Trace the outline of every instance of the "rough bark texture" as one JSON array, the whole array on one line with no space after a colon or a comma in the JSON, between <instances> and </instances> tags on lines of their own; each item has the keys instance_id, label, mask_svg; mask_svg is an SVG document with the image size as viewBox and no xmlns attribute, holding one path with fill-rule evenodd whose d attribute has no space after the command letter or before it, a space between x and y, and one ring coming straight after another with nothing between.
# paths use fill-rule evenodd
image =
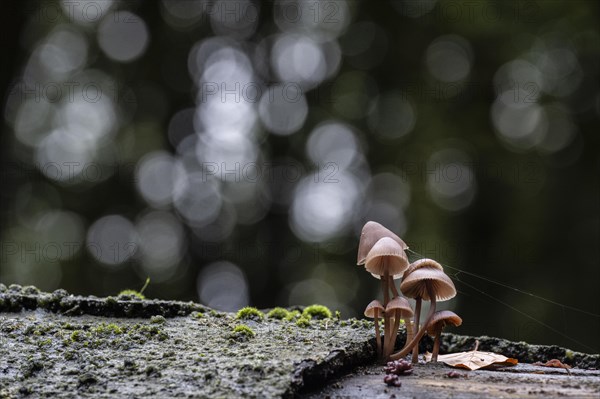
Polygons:
<instances>
[{"instance_id":1,"label":"rough bark texture","mask_svg":"<svg viewBox=\"0 0 600 399\"><path fill-rule=\"evenodd\" d=\"M234 314L215 311L195 303L138 299L132 296L102 298L73 296L62 290L51 293L40 293L34 287L4 286L0 284L0 398L89 396L94 397L287 397L307 394L359 366L372 365L367 374L351 374L360 379L373 373L372 390L363 393L368 396L387 389L383 384L380 366L372 366L376 358L373 322L365 320L313 319L308 326L297 325L295 321L269 319L259 320L237 320ZM543 361L555 358L579 368L600 368L600 356L577 353L559 347L530 345L489 337L479 337L479 349L497 352L524 362ZM449 334L443 334L440 353L468 350L474 346L476 338ZM594 378L598 387L598 372L589 371L584 376L574 372L568 384L580 386L579 396L585 396L588 386L585 378ZM429 364L417 366L423 375L439 370L440 366ZM234 328L242 323L254 331L254 335L234 332ZM434 385L423 380L414 382L428 392L436 392ZM405 342L405 330L401 328L398 336L397 348ZM421 350L431 350L431 339L427 338L421 343ZM540 386L550 374L526 377L537 379ZM483 377L493 375L488 370L474 373ZM565 387L563 394L574 392L573 388ZM486 384L492 389L495 382L491 378ZM433 382L439 377L433 373Z\"/></svg>"}]
</instances>

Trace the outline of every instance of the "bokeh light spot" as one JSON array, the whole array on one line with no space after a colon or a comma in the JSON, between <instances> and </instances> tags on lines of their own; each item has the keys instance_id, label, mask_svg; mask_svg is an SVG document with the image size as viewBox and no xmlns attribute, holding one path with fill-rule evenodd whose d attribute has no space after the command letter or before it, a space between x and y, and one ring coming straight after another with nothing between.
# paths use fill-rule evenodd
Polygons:
<instances>
[{"instance_id":1,"label":"bokeh light spot","mask_svg":"<svg viewBox=\"0 0 600 399\"><path fill-rule=\"evenodd\" d=\"M110 15L102 21L98 29L98 42L100 47L107 56L116 61L123 62L130 62L138 58L143 54L147 47L149 42L149 31L144 21L138 16L128 11L118 11L114 15Z\"/></svg>"},{"instance_id":2,"label":"bokeh light spot","mask_svg":"<svg viewBox=\"0 0 600 399\"><path fill-rule=\"evenodd\" d=\"M112 268L121 265L128 260L137 252L139 240L133 224L127 219L119 215L107 215L96 220L89 228L87 234L86 246L89 253L102 264Z\"/></svg>"},{"instance_id":3,"label":"bokeh light spot","mask_svg":"<svg viewBox=\"0 0 600 399\"><path fill-rule=\"evenodd\" d=\"M235 311L243 307L248 305L249 299L248 284L244 272L237 266L230 262L223 261L210 264L203 269L198 276L197 285L198 295L201 302L212 308L223 311Z\"/></svg>"},{"instance_id":4,"label":"bokeh light spot","mask_svg":"<svg viewBox=\"0 0 600 399\"><path fill-rule=\"evenodd\" d=\"M445 83L461 81L466 78L470 73L473 54L470 44L462 37L455 35L444 35L434 40L428 47L426 51L426 64L430 73L437 79Z\"/></svg>"}]
</instances>

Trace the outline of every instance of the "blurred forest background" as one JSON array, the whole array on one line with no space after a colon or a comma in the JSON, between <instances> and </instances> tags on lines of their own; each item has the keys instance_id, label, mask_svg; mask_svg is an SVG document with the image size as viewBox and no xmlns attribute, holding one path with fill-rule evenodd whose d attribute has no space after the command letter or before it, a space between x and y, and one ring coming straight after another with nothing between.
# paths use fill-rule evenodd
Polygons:
<instances>
[{"instance_id":1,"label":"blurred forest background","mask_svg":"<svg viewBox=\"0 0 600 399\"><path fill-rule=\"evenodd\" d=\"M413 251L444 263L460 294L441 307L453 309L466 321L457 332L500 336L534 343L557 344L588 352L600 351L600 281L599 228L600 4L596 1L434 1L279 0L67 1L4 1L2 47L1 225L0 281L100 296L113 295L125 288L139 289L150 276L147 297L195 300L226 311L250 304L262 308L280 305L322 303L342 312L343 317L359 316L367 302L380 295L379 283L355 263L360 227L368 220L378 221L403 237ZM461 269L587 312L553 304L457 271Z\"/></svg>"}]
</instances>

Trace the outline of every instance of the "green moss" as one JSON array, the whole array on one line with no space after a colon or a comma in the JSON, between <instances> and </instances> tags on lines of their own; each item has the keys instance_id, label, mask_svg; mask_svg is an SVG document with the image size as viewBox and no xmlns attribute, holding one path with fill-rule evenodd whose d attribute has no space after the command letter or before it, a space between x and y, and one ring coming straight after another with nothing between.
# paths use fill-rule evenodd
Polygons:
<instances>
[{"instance_id":1,"label":"green moss","mask_svg":"<svg viewBox=\"0 0 600 399\"><path fill-rule=\"evenodd\" d=\"M168 339L169 337L169 336L166 332L162 331L160 331L157 335L157 339L160 341L164 341Z\"/></svg>"},{"instance_id":2,"label":"green moss","mask_svg":"<svg viewBox=\"0 0 600 399\"><path fill-rule=\"evenodd\" d=\"M109 305L116 305L118 302L116 298L112 296L110 296L106 298L105 302Z\"/></svg>"},{"instance_id":3,"label":"green moss","mask_svg":"<svg viewBox=\"0 0 600 399\"><path fill-rule=\"evenodd\" d=\"M341 312L338 310L336 310L335 313L335 317L339 322L341 319Z\"/></svg>"},{"instance_id":4,"label":"green moss","mask_svg":"<svg viewBox=\"0 0 600 399\"><path fill-rule=\"evenodd\" d=\"M100 335L109 334L122 334L123 332L122 328L117 325L113 323L108 324L104 323L103 322L92 330L97 334L102 334Z\"/></svg>"},{"instance_id":5,"label":"green moss","mask_svg":"<svg viewBox=\"0 0 600 399\"><path fill-rule=\"evenodd\" d=\"M240 340L246 340L255 336L256 334L251 328L246 325L242 324L241 324L234 327L231 334L229 338L231 339Z\"/></svg>"},{"instance_id":6,"label":"green moss","mask_svg":"<svg viewBox=\"0 0 600 399\"><path fill-rule=\"evenodd\" d=\"M244 307L238 311L236 315L236 319L248 319L258 321L260 321L264 319L264 314L260 311L257 309L253 307Z\"/></svg>"},{"instance_id":7,"label":"green moss","mask_svg":"<svg viewBox=\"0 0 600 399\"><path fill-rule=\"evenodd\" d=\"M330 310L326 307L322 305L315 304L305 308L302 314L305 316L307 315L313 317L311 318L322 319L331 318L332 314Z\"/></svg>"},{"instance_id":8,"label":"green moss","mask_svg":"<svg viewBox=\"0 0 600 399\"><path fill-rule=\"evenodd\" d=\"M217 318L221 318L225 316L225 313L222 313L215 310L211 310L210 313L211 316Z\"/></svg>"},{"instance_id":9,"label":"green moss","mask_svg":"<svg viewBox=\"0 0 600 399\"><path fill-rule=\"evenodd\" d=\"M156 315L151 317L150 322L156 324L162 324L166 323L166 318L160 315Z\"/></svg>"},{"instance_id":10,"label":"green moss","mask_svg":"<svg viewBox=\"0 0 600 399\"><path fill-rule=\"evenodd\" d=\"M119 292L118 296L119 298L131 296L136 297L142 300L146 299L145 298L145 296L141 293L137 291L129 289L127 289Z\"/></svg>"},{"instance_id":11,"label":"green moss","mask_svg":"<svg viewBox=\"0 0 600 399\"><path fill-rule=\"evenodd\" d=\"M305 314L296 321L296 325L303 328L311 326L310 325L310 316L306 315Z\"/></svg>"},{"instance_id":12,"label":"green moss","mask_svg":"<svg viewBox=\"0 0 600 399\"><path fill-rule=\"evenodd\" d=\"M301 317L302 314L297 310L293 310L295 311L288 312L288 316L285 317L285 320L288 321L293 321Z\"/></svg>"},{"instance_id":13,"label":"green moss","mask_svg":"<svg viewBox=\"0 0 600 399\"><path fill-rule=\"evenodd\" d=\"M43 346L50 345L52 341L51 340L49 337L48 339L38 342L38 346Z\"/></svg>"},{"instance_id":14,"label":"green moss","mask_svg":"<svg viewBox=\"0 0 600 399\"><path fill-rule=\"evenodd\" d=\"M287 309L281 307L277 307L272 309L272 310L268 312L267 317L270 318L282 320L288 317L290 313Z\"/></svg>"},{"instance_id":15,"label":"green moss","mask_svg":"<svg viewBox=\"0 0 600 399\"><path fill-rule=\"evenodd\" d=\"M191 315L191 317L198 319L200 319L204 317L204 313L200 312L192 312Z\"/></svg>"},{"instance_id":16,"label":"green moss","mask_svg":"<svg viewBox=\"0 0 600 399\"><path fill-rule=\"evenodd\" d=\"M373 323L372 321L367 319L363 319L359 320L354 318L355 319L352 319L348 320L352 328L363 328L367 329L373 327Z\"/></svg>"},{"instance_id":17,"label":"green moss","mask_svg":"<svg viewBox=\"0 0 600 399\"><path fill-rule=\"evenodd\" d=\"M72 332L70 337L71 339L71 341L76 342L82 341L84 339L84 335L85 333L81 330L76 330Z\"/></svg>"},{"instance_id":18,"label":"green moss","mask_svg":"<svg viewBox=\"0 0 600 399\"><path fill-rule=\"evenodd\" d=\"M119 293L118 297L122 297L133 296L138 298L139 299L144 300L145 298L144 294L143 293L149 284L150 282L150 278L148 277L145 282L145 283L142 288L138 291L129 289L123 290Z\"/></svg>"},{"instance_id":19,"label":"green moss","mask_svg":"<svg viewBox=\"0 0 600 399\"><path fill-rule=\"evenodd\" d=\"M127 334L131 339L136 341L143 342L147 341L147 339L154 338L158 339L159 341L163 341L169 338L168 334L155 325L147 325L138 323L134 325L127 329Z\"/></svg>"},{"instance_id":20,"label":"green moss","mask_svg":"<svg viewBox=\"0 0 600 399\"><path fill-rule=\"evenodd\" d=\"M565 352L565 358L568 360L572 360L574 356L574 352L572 350L566 349Z\"/></svg>"},{"instance_id":21,"label":"green moss","mask_svg":"<svg viewBox=\"0 0 600 399\"><path fill-rule=\"evenodd\" d=\"M77 328L74 326L70 323L66 322L62 322L61 325L62 328L68 330L74 330Z\"/></svg>"}]
</instances>

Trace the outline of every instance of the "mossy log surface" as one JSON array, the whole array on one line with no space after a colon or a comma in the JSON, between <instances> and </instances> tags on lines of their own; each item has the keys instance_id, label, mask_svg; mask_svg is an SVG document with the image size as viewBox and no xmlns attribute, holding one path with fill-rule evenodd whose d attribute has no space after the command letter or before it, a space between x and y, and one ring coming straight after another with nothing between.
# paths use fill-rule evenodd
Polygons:
<instances>
[{"instance_id":1,"label":"mossy log surface","mask_svg":"<svg viewBox=\"0 0 600 399\"><path fill-rule=\"evenodd\" d=\"M381 369L374 365L374 330L371 322L365 320L311 319L309 324L269 318L240 320L232 313L217 312L197 303L140 299L132 296L103 298L74 296L61 289L51 293L38 292L34 287L6 286L0 285L0 398L39 397L186 397L251 397L264 398L291 397L308 394L338 377L359 367L371 365L373 370ZM600 368L600 356L572 352L559 347L530 345L488 337L479 337L480 349L494 351L526 362L543 361L556 358L579 368ZM442 353L472 349L476 338L445 334L442 343ZM432 342L426 338L421 345L423 350L430 348ZM404 332L400 331L399 344L404 341Z\"/></svg>"}]
</instances>

